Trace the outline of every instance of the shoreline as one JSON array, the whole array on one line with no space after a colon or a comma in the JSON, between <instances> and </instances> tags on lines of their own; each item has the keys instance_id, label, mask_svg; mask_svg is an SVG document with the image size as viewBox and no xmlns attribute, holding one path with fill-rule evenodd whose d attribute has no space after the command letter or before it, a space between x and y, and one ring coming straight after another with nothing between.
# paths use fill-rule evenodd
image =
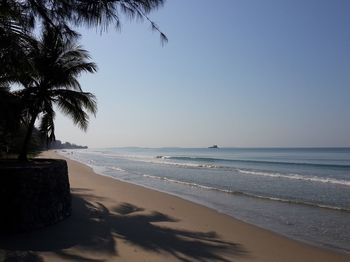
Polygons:
<instances>
[{"instance_id":1,"label":"shoreline","mask_svg":"<svg viewBox=\"0 0 350 262\"><path fill-rule=\"evenodd\" d=\"M95 174L115 180L122 183L130 184L136 186L141 187L145 189L154 191L171 196L183 201L187 201L199 206L205 208L212 210L218 213L229 217L240 222L257 228L260 230L264 230L271 234L275 234L282 237L286 238L287 240L294 241L317 248L324 250L342 254L349 255L350 257L350 253L346 249L342 249L339 247L332 247L320 244L314 243L310 241L289 237L289 236L279 232L248 222L234 216L221 210L214 207L215 206L206 205L205 202L201 202L193 197L192 199L189 197L187 198L171 192L163 191L159 189L144 185L128 181L123 180L116 177L109 176L95 170L89 165L81 161L69 158L57 152L54 153L66 160L70 159L69 160L77 162L82 165L86 166L92 169Z\"/></svg>"},{"instance_id":2,"label":"shoreline","mask_svg":"<svg viewBox=\"0 0 350 262\"><path fill-rule=\"evenodd\" d=\"M0 250L14 250L31 253L44 261L166 261L317 261L349 261L350 255L287 238L287 237L242 221L216 210L169 193L159 191L95 173L92 168L82 163L70 159L51 151L43 152L42 157L61 158L67 161L73 199L73 215L68 219L56 225L34 232L6 238L0 241Z\"/></svg>"},{"instance_id":3,"label":"shoreline","mask_svg":"<svg viewBox=\"0 0 350 262\"><path fill-rule=\"evenodd\" d=\"M226 211L215 206L215 204L206 201L197 197L192 196L187 194L182 195L176 192L166 191L151 185L147 185L131 180L124 180L121 178L109 175L104 174L102 170L94 169L94 165L90 165L90 164L78 159L70 158L68 153L68 155L56 151L54 152L64 158L79 162L80 164L85 165L91 168L96 174L129 184L135 185L147 189L156 191L165 194L176 197L182 200L190 202L215 211L221 214L226 215L234 219L253 226L258 228L286 238L290 240L295 241L318 248L343 254L350 255L349 249L334 245L327 245L327 243L315 240L316 239L311 240L291 236L282 232L270 228L263 225L254 223L254 221L247 221L237 216L232 212ZM331 210L343 211L343 209L337 209L330 208L326 207L321 207L323 208ZM267 201L264 199L258 198L259 201ZM245 197L251 198L253 196L245 195ZM302 203L307 207L310 205ZM350 210L344 209L348 212ZM281 202L286 202L286 200Z\"/></svg>"}]
</instances>

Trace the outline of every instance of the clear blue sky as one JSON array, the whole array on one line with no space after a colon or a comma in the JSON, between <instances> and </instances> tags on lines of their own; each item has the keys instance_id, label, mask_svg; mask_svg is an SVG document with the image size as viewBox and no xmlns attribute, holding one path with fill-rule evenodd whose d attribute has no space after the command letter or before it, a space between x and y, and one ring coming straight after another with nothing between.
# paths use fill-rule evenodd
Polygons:
<instances>
[{"instance_id":1,"label":"clear blue sky","mask_svg":"<svg viewBox=\"0 0 350 262\"><path fill-rule=\"evenodd\" d=\"M97 74L81 76L81 82L84 90L92 92L97 96L99 109L96 118L92 118L87 134L72 125L69 119L58 115L56 123L57 139L95 147L120 146L137 146L154 147L173 146L192 147L213 145L246 147L295 146L350 146L350 0L340 0L168 0L163 8L149 15L169 37L169 42L162 48L158 35L150 30L149 24L125 20L119 33L112 28L102 35L94 29L80 29L83 34L82 42L100 68Z\"/></svg>"}]
</instances>

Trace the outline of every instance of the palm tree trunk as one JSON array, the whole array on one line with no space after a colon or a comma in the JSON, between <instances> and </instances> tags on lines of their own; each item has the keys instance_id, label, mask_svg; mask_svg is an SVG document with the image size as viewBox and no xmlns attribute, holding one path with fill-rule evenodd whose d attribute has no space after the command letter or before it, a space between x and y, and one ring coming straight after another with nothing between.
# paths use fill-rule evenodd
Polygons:
<instances>
[{"instance_id":1,"label":"palm tree trunk","mask_svg":"<svg viewBox=\"0 0 350 262\"><path fill-rule=\"evenodd\" d=\"M21 161L27 161L28 147L32 134L37 116L38 116L38 112L35 112L32 116L28 127L21 151L18 158Z\"/></svg>"}]
</instances>

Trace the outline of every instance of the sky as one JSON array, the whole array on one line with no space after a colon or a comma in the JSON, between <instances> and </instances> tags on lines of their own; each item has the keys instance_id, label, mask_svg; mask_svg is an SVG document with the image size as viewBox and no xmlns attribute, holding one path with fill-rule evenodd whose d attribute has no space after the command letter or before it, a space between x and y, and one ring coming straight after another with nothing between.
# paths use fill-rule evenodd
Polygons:
<instances>
[{"instance_id":1,"label":"sky","mask_svg":"<svg viewBox=\"0 0 350 262\"><path fill-rule=\"evenodd\" d=\"M118 147L129 146L152 147L205 147L215 144L224 147L350 147L350 1L345 0L168 0L163 7L151 13L150 17L170 39L163 47L158 34L150 29L150 25L146 22L123 20L121 31L111 28L102 34L96 29L79 28L82 35L81 44L87 49L99 68L96 74L82 75L80 81L84 90L95 94L98 101L98 112L96 117L91 117L88 131L84 132L73 125L71 120L61 115L56 117L56 138L61 140L91 147Z\"/></svg>"}]
</instances>

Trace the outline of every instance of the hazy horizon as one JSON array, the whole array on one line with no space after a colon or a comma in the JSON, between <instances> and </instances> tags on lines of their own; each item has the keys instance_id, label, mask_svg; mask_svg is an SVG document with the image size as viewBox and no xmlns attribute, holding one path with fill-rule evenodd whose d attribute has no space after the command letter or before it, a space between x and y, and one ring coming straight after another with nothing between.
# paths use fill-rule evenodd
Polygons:
<instances>
[{"instance_id":1,"label":"hazy horizon","mask_svg":"<svg viewBox=\"0 0 350 262\"><path fill-rule=\"evenodd\" d=\"M341 149L349 150L350 148L349 146L331 147L321 147L323 146L309 147L302 146L296 147L282 147L278 146L266 147L245 147L227 146L223 146L217 145L219 150L220 149L258 149L256 150L263 149L272 149L276 150L281 149L311 149L309 150L316 149L336 149L343 150ZM117 146L95 147L89 147L89 149L114 149L112 148L121 149L125 148L128 149L134 149L132 148L139 149L210 149L211 144L210 146L196 146L192 147L176 146L171 146L153 147L131 146ZM71 142L69 141L64 141L63 139L62 143L65 142ZM80 146L85 146L83 145L77 145ZM215 150L214 148L213 151Z\"/></svg>"},{"instance_id":2,"label":"hazy horizon","mask_svg":"<svg viewBox=\"0 0 350 262\"><path fill-rule=\"evenodd\" d=\"M86 134L73 125L70 119L58 115L56 121L56 135L57 139L96 148L133 146L144 147L207 147L215 144L226 147L350 147L350 50L350 2L345 0L324 1L312 0L264 1L222 0L218 6L211 1L178 0L166 2L164 7L149 15L169 37L169 42L162 48L157 34L151 32L147 23L123 21L120 33L111 27L108 32L101 35L94 30L82 29L82 44L90 53L100 70L95 74L81 76L81 83L84 90L94 93L98 100L98 112L96 118L92 117Z\"/></svg>"}]
</instances>

